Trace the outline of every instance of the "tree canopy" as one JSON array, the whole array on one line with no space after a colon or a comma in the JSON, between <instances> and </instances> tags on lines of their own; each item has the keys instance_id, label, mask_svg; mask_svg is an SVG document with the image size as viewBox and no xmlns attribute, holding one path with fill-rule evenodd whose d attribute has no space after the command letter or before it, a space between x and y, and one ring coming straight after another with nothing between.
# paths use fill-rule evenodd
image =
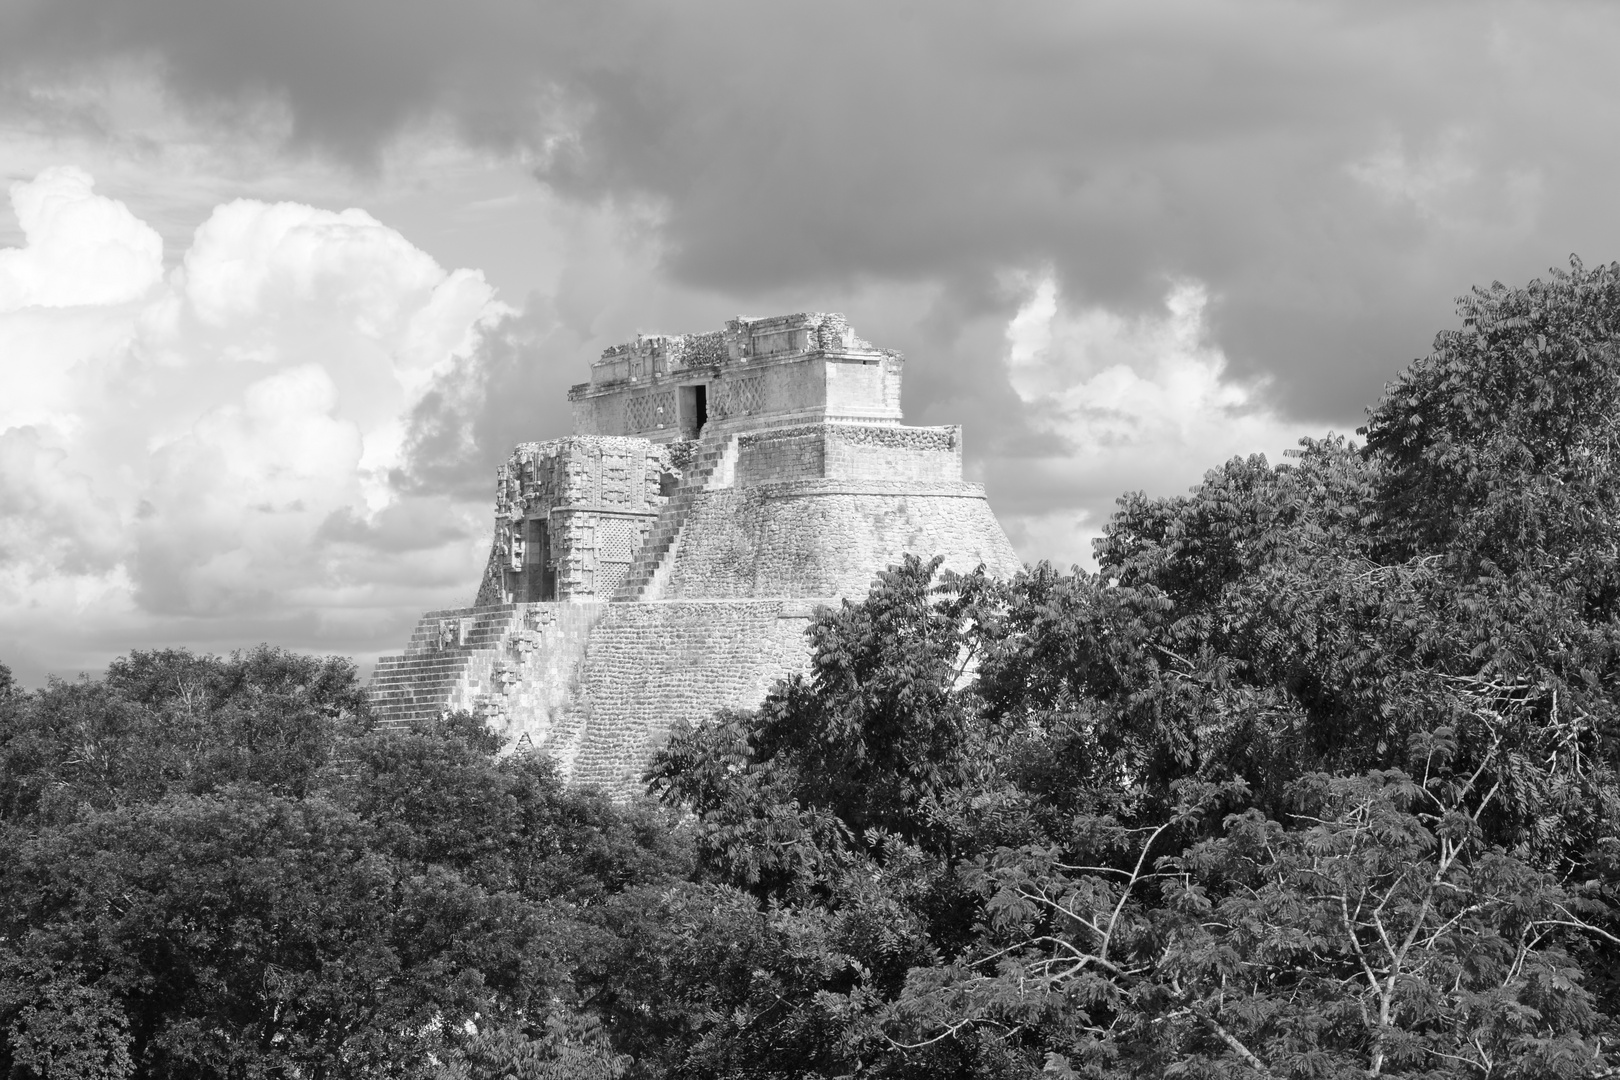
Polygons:
<instances>
[{"instance_id":1,"label":"tree canopy","mask_svg":"<svg viewBox=\"0 0 1620 1080\"><path fill-rule=\"evenodd\" d=\"M1362 447L1340 437L1307 440L1279 467L1259 457L1229 461L1184 497L1124 496L1097 547L1098 572L1035 566L1010 584L950 577L915 559L887 574L865 601L822 616L812 672L784 684L755 712L675 735L650 774L665 800L692 809L701 864L757 897L767 924L845 965L796 971L756 1012L741 998L712 1044L728 1054L701 1059L690 1075L794 1075L783 1063L816 1061L823 1075L1578 1076L1605 1073L1616 1013L1616 592L1619 265L1589 271L1576 262L1547 281L1477 291L1460 301L1461 330L1444 332L1371 411Z\"/></svg>"},{"instance_id":2,"label":"tree canopy","mask_svg":"<svg viewBox=\"0 0 1620 1080\"><path fill-rule=\"evenodd\" d=\"M99 678L22 693L0 674L0 1065L12 1077L1096 1077L1582 1077L1612 1075L1620 1007L1617 560L1620 268L1572 265L1542 282L1474 291L1460 302L1461 322L1388 388L1356 442L1306 438L1284 463L1234 458L1182 497L1123 496L1097 547L1097 571L1036 565L1008 583L911 557L880 576L868 596L816 614L809 670L781 682L758 707L675 729L646 772L651 800L622 804L562 786L543 756L508 756L466 716L406 731L373 729L351 664L264 649L223 659L176 651L132 653Z\"/></svg>"},{"instance_id":3,"label":"tree canopy","mask_svg":"<svg viewBox=\"0 0 1620 1080\"><path fill-rule=\"evenodd\" d=\"M563 788L545 758L496 758L496 741L464 716L410 731L370 731L352 664L263 648L225 660L177 650L131 654L96 682L64 683L0 702L0 1069L16 1077L484 1076L492 1062L526 1062L526 1075L619 1076L626 1065L580 1000L588 973L613 954L670 883L690 877L681 835L657 815Z\"/></svg>"}]
</instances>

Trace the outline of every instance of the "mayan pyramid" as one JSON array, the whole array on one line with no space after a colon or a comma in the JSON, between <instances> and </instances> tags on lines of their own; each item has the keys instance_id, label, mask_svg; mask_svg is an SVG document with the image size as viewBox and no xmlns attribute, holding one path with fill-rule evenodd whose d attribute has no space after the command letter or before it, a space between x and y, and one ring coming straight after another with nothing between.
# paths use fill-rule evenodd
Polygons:
<instances>
[{"instance_id":1,"label":"mayan pyramid","mask_svg":"<svg viewBox=\"0 0 1620 1080\"><path fill-rule=\"evenodd\" d=\"M570 389L575 435L516 447L497 475L493 539L485 571L472 606L426 613L401 654L380 659L370 687L377 712L386 723L466 709L507 737L510 748L549 753L570 781L632 791L653 747L676 719L702 722L720 708L756 706L774 681L808 663L807 623L816 606L865 595L876 574L909 554L944 557L947 568L1011 576L1021 565L978 484L963 481L961 427L904 427L899 404L903 357L860 340L841 315L815 313L730 320L720 332L645 336L605 351L585 382Z\"/></svg>"}]
</instances>

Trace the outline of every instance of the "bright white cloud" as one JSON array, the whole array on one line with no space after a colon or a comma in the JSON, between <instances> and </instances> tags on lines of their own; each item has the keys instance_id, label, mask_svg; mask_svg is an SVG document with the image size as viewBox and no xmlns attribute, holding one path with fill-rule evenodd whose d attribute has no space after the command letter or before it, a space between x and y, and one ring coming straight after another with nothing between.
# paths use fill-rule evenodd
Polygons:
<instances>
[{"instance_id":1,"label":"bright white cloud","mask_svg":"<svg viewBox=\"0 0 1620 1080\"><path fill-rule=\"evenodd\" d=\"M0 656L47 664L90 651L83 638L251 643L274 632L276 620L365 623L385 608L435 606L448 575L483 537L482 513L452 504L408 507L389 482L399 460L403 419L437 375L478 348L484 329L507 312L479 273L449 270L365 212L242 200L219 206L199 228L178 266L164 278L158 235L115 200L94 193L91 178L78 169L52 168L10 190L27 243L0 251ZM407 544L387 536L390 520L444 523L434 544ZM335 543L325 527L334 520L364 525Z\"/></svg>"},{"instance_id":2,"label":"bright white cloud","mask_svg":"<svg viewBox=\"0 0 1620 1080\"><path fill-rule=\"evenodd\" d=\"M159 236L116 201L94 193L92 178L76 168L50 168L35 179L10 185L10 200L27 242L22 247L0 248L0 432L24 424L49 423L63 429L75 424L76 401L68 370L79 356L109 351L129 334L133 305L156 290L162 278L162 244Z\"/></svg>"},{"instance_id":3,"label":"bright white cloud","mask_svg":"<svg viewBox=\"0 0 1620 1080\"><path fill-rule=\"evenodd\" d=\"M1092 566L1091 547L1119 491L1144 490L1152 495L1178 495L1199 481L1204 472L1235 455L1264 453L1274 462L1305 433L1267 405L1263 384L1244 385L1230 379L1225 356L1209 339L1206 316L1211 299L1203 286L1188 281L1169 288L1163 312L1130 319L1103 308L1066 305L1054 277L1045 273L1026 283L1030 296L1006 326L1006 364L1010 383L1054 449L1040 457L1014 460L1008 465L1024 474L1026 485L1075 494L1071 507L1043 512L1002 514L1023 556Z\"/></svg>"},{"instance_id":4,"label":"bright white cloud","mask_svg":"<svg viewBox=\"0 0 1620 1080\"><path fill-rule=\"evenodd\" d=\"M92 177L77 168L61 167L44 170L33 180L10 185L11 203L26 241L25 247L0 250L0 313L27 307L60 307L120 304L139 299L157 285L162 273L162 242L157 232L133 216L121 202L94 194Z\"/></svg>"}]
</instances>

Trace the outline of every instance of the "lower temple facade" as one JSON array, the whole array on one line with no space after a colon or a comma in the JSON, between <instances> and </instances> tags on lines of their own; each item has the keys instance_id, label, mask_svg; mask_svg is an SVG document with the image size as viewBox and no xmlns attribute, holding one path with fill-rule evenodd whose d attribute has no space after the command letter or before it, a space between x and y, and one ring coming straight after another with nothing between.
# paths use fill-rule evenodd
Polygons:
<instances>
[{"instance_id":1,"label":"lower temple facade","mask_svg":"<svg viewBox=\"0 0 1620 1080\"><path fill-rule=\"evenodd\" d=\"M705 722L719 709L756 707L777 680L809 665L808 623L818 606L864 596L878 573L908 554L943 557L948 569L1010 576L1021 566L979 485L962 480L960 427L904 427L899 408L900 355L861 341L839 315L804 314L736 321L711 334L645 336L608 350L592 368L592 380L571 389L576 435L518 446L498 474L491 552L473 605L424 614L402 654L381 657L370 684L374 711L387 724L466 709L507 738L510 748L552 755L569 783L600 785L622 795L638 789L645 764L674 721Z\"/></svg>"}]
</instances>

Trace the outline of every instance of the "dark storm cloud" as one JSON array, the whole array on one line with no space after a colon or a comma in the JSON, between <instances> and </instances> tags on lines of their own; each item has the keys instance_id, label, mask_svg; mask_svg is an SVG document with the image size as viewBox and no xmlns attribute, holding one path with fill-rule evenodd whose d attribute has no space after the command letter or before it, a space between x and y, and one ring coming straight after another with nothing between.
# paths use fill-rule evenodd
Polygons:
<instances>
[{"instance_id":1,"label":"dark storm cloud","mask_svg":"<svg viewBox=\"0 0 1620 1080\"><path fill-rule=\"evenodd\" d=\"M806 297L859 280L943 281L960 325L1016 305L994 272L1051 265L1070 299L1133 311L1158 303L1170 279L1193 277L1210 286L1216 331L1237 376L1272 374L1283 407L1306 419L1352 414L1449 319L1450 298L1476 281L1528 278L1577 249L1595 262L1620 250L1620 222L1606 191L1616 163L1602 124L1620 94L1605 77L1617 15L1598 7L1455 4L824 2L791 6L753 3L555 3L284 0L274 5L187 0L13 0L0 10L0 63L19 78L116 57L152 58L181 99L215 113L269 95L290 107L297 143L362 162L412 120L448 115L468 139L532 154L538 178L579 199L647 199L660 206L668 270L684 282L737 296L799 288ZM967 387L925 386L925 401L994 392L994 370L965 371Z\"/></svg>"}]
</instances>

